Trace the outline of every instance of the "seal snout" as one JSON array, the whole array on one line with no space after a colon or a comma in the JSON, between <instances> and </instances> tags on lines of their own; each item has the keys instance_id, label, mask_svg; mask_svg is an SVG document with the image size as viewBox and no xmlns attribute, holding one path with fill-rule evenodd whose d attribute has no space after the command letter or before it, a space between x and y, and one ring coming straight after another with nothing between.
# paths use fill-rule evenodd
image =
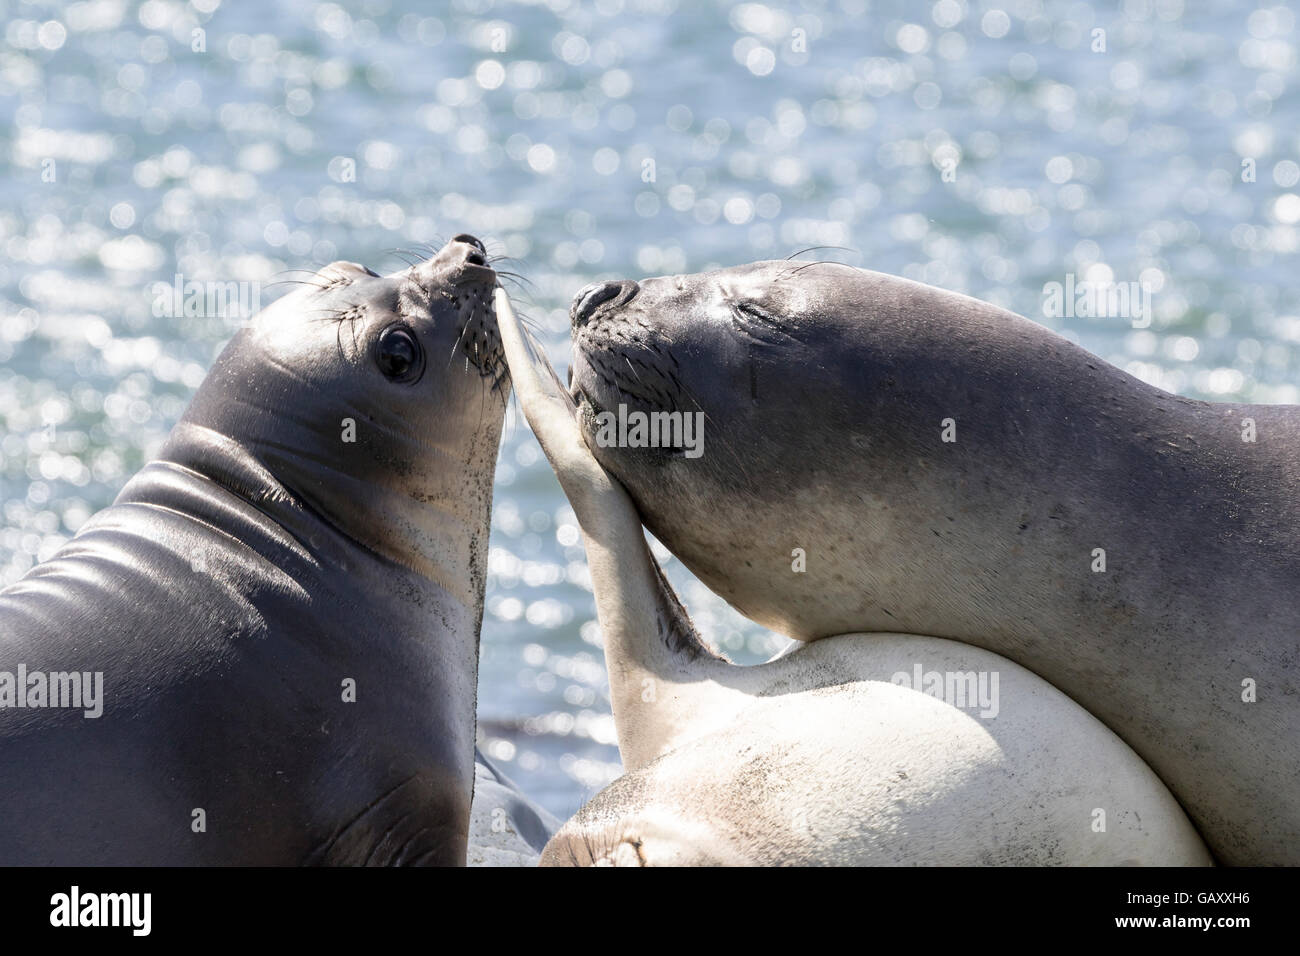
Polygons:
<instances>
[{"instance_id":1,"label":"seal snout","mask_svg":"<svg viewBox=\"0 0 1300 956\"><path fill-rule=\"evenodd\" d=\"M580 328L588 323L597 310L609 303L613 302L615 307L622 306L632 299L640 289L638 283L632 279L590 284L579 291L572 304L570 313L571 323L574 329Z\"/></svg>"},{"instance_id":2,"label":"seal snout","mask_svg":"<svg viewBox=\"0 0 1300 956\"><path fill-rule=\"evenodd\" d=\"M484 378L493 378L494 387L505 380L505 369L492 299L493 291L498 286L498 274L489 263L485 243L474 235L462 233L454 236L433 255L409 267L403 278L399 311L402 315L431 321L431 328L446 330L437 334L450 336L452 340L437 345L437 349L448 348L452 356L463 354L466 369L477 368Z\"/></svg>"},{"instance_id":3,"label":"seal snout","mask_svg":"<svg viewBox=\"0 0 1300 956\"><path fill-rule=\"evenodd\" d=\"M454 282L485 282L495 286L496 275L489 265L485 244L475 236L468 234L457 234L436 253L416 266L413 272L419 272L423 281L428 282L436 281L438 276L447 276Z\"/></svg>"},{"instance_id":4,"label":"seal snout","mask_svg":"<svg viewBox=\"0 0 1300 956\"><path fill-rule=\"evenodd\" d=\"M482 241L470 234L459 234L453 237L452 242L459 242L468 244L477 247L481 253L486 253L486 248Z\"/></svg>"},{"instance_id":5,"label":"seal snout","mask_svg":"<svg viewBox=\"0 0 1300 956\"><path fill-rule=\"evenodd\" d=\"M465 257L465 262L477 266L487 266L486 248L483 242L473 235L467 234L458 234L451 240L451 244L460 243L474 247L475 251L468 252Z\"/></svg>"}]
</instances>

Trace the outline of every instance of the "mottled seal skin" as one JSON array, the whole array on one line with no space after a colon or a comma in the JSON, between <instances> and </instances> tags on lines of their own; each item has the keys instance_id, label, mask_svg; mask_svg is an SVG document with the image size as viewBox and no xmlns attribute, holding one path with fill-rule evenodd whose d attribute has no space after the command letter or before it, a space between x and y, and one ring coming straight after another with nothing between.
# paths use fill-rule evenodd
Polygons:
<instances>
[{"instance_id":1,"label":"mottled seal skin","mask_svg":"<svg viewBox=\"0 0 1300 956\"><path fill-rule=\"evenodd\" d=\"M735 667L702 642L646 546L638 511L623 487L592 455L576 419L576 406L518 324L503 291L496 291L501 338L521 406L549 459L582 527L610 679L611 702L626 774L592 800L549 841L541 858L544 865L885 865L1093 864L1206 865L1210 854L1171 794L1146 764L1096 718L1033 673L990 651L925 635L844 634L805 644L759 667ZM929 697L917 670L953 680L951 698Z\"/></svg>"},{"instance_id":2,"label":"mottled seal skin","mask_svg":"<svg viewBox=\"0 0 1300 956\"><path fill-rule=\"evenodd\" d=\"M494 464L509 386L490 300L496 279L476 238L460 235L428 260L386 278L353 263L336 262L263 311L227 345L158 455L55 556L0 593L0 670L103 672L103 715L94 720L68 709L0 709L0 777L5 780L0 863L17 864L464 864L473 779L477 654Z\"/></svg>"},{"instance_id":3,"label":"mottled seal skin","mask_svg":"<svg viewBox=\"0 0 1300 956\"><path fill-rule=\"evenodd\" d=\"M590 440L599 409L704 412L705 454L592 446L600 462L626 485L651 531L703 581L748 617L802 641L853 631L894 631L950 638L1004 655L1048 680L1092 712L1147 760L1188 810L1220 862L1240 864L1300 863L1300 497L1300 408L1192 401L1150 387L1039 325L986 303L895 277L834 265L767 261L703 274L608 283L583 290L571 311L575 345L572 381ZM806 573L791 573L794 548L806 553ZM1256 442L1243 441L1244 418L1254 420ZM1105 571L1097 573L1095 549L1105 549ZM941 440L951 418L956 441Z\"/></svg>"}]
</instances>

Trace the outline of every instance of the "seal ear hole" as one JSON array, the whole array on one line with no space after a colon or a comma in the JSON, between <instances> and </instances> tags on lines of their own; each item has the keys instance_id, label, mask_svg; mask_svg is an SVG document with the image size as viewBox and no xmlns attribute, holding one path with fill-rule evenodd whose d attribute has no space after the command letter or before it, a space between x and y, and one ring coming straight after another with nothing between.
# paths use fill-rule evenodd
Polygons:
<instances>
[{"instance_id":1,"label":"seal ear hole","mask_svg":"<svg viewBox=\"0 0 1300 956\"><path fill-rule=\"evenodd\" d=\"M375 339L374 356L376 364L383 375L390 380L402 384L411 384L418 381L422 375L425 366L424 351L414 331L402 322L387 325Z\"/></svg>"}]
</instances>

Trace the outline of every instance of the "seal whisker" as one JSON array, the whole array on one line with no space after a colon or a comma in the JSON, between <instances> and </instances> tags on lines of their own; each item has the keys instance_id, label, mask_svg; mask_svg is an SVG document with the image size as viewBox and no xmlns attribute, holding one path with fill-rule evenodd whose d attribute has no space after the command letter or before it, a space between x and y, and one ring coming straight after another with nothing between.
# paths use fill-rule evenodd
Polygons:
<instances>
[{"instance_id":1,"label":"seal whisker","mask_svg":"<svg viewBox=\"0 0 1300 956\"><path fill-rule=\"evenodd\" d=\"M520 300L528 306L534 306L533 294L531 290L521 286L515 292L519 296ZM531 324L536 326L536 320L531 316L520 313L526 324ZM506 291L506 287L498 282L497 286L501 291ZM511 298L511 302L516 299Z\"/></svg>"},{"instance_id":2,"label":"seal whisker","mask_svg":"<svg viewBox=\"0 0 1300 956\"><path fill-rule=\"evenodd\" d=\"M522 261L516 257L501 255L488 256L488 264L495 268L495 264L499 262L504 262L510 264L516 264L523 265Z\"/></svg>"},{"instance_id":3,"label":"seal whisker","mask_svg":"<svg viewBox=\"0 0 1300 956\"><path fill-rule=\"evenodd\" d=\"M331 283L320 274L323 267L314 270L300 269L286 269L276 273L271 282L266 285L269 288L279 284L294 283L310 285L318 289L327 289ZM300 274L310 277L306 279L278 278L282 276L291 276L295 274Z\"/></svg>"},{"instance_id":4,"label":"seal whisker","mask_svg":"<svg viewBox=\"0 0 1300 956\"><path fill-rule=\"evenodd\" d=\"M416 254L403 249L387 250L386 255L396 258L405 263L408 268L412 268L424 261L423 258Z\"/></svg>"},{"instance_id":5,"label":"seal whisker","mask_svg":"<svg viewBox=\"0 0 1300 956\"><path fill-rule=\"evenodd\" d=\"M630 360L626 354L622 354L622 358L632 372L634 377L636 378L639 384L644 384L641 379L639 374L636 371Z\"/></svg>"},{"instance_id":6,"label":"seal whisker","mask_svg":"<svg viewBox=\"0 0 1300 956\"><path fill-rule=\"evenodd\" d=\"M819 245L808 247L795 252L785 258L785 261L789 261L798 257L806 253L828 249L832 249L851 252L860 256L861 254L860 250L849 247L834 245Z\"/></svg>"},{"instance_id":7,"label":"seal whisker","mask_svg":"<svg viewBox=\"0 0 1300 956\"><path fill-rule=\"evenodd\" d=\"M825 265L838 265L858 272L858 268L836 260L815 260L799 267L788 274L789 278L795 276L805 270L814 266Z\"/></svg>"},{"instance_id":8,"label":"seal whisker","mask_svg":"<svg viewBox=\"0 0 1300 956\"><path fill-rule=\"evenodd\" d=\"M318 276L323 266L313 269L289 269L281 270L275 274L276 276L287 275L291 275L297 273L312 276Z\"/></svg>"},{"instance_id":9,"label":"seal whisker","mask_svg":"<svg viewBox=\"0 0 1300 956\"><path fill-rule=\"evenodd\" d=\"M465 334L469 329L470 321L466 320L462 327L460 332L456 340L453 345L447 364L448 369L464 339Z\"/></svg>"},{"instance_id":10,"label":"seal whisker","mask_svg":"<svg viewBox=\"0 0 1300 956\"><path fill-rule=\"evenodd\" d=\"M524 328L536 336L540 337L543 331L537 321L522 312L518 315Z\"/></svg>"},{"instance_id":11,"label":"seal whisker","mask_svg":"<svg viewBox=\"0 0 1300 956\"><path fill-rule=\"evenodd\" d=\"M328 288L326 284L300 279L282 279L273 281L264 286L268 289L273 288L279 285L292 284L308 286L319 291Z\"/></svg>"},{"instance_id":12,"label":"seal whisker","mask_svg":"<svg viewBox=\"0 0 1300 956\"><path fill-rule=\"evenodd\" d=\"M534 283L526 277L512 271L500 270L495 270L498 277L511 279L522 289L530 290L535 289Z\"/></svg>"}]
</instances>

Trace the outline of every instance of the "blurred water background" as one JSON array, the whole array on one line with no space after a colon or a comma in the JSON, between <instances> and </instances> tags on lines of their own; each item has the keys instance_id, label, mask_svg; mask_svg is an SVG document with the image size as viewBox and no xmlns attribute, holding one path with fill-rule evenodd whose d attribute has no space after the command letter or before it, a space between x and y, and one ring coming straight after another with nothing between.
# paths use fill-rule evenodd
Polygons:
<instances>
[{"instance_id":1,"label":"blurred water background","mask_svg":"<svg viewBox=\"0 0 1300 956\"><path fill-rule=\"evenodd\" d=\"M185 279L258 283L263 305L282 292L280 272L349 258L388 272L402 265L390 252L470 231L513 258L532 286L515 300L544 330L558 367L567 364L567 302L595 279L692 271L831 246L817 254L969 293L1040 320L1150 383L1194 397L1296 403L1300 316L1296 283L1300 125L1294 12L1250 3L842 0L774 5L625 0L527 2L375 0L357 3L84 0L74 3L0 1L5 31L0 50L0 248L0 583L10 583L61 545L157 448L241 316L157 317L154 283ZM497 476L480 684L480 740L510 775L563 817L619 772L599 634L575 520L525 423L512 411ZM1043 285L1066 277L1147 283L1154 307L1149 329L1122 319L1044 318ZM782 643L734 614L659 550L702 631L739 660L759 661Z\"/></svg>"}]
</instances>

